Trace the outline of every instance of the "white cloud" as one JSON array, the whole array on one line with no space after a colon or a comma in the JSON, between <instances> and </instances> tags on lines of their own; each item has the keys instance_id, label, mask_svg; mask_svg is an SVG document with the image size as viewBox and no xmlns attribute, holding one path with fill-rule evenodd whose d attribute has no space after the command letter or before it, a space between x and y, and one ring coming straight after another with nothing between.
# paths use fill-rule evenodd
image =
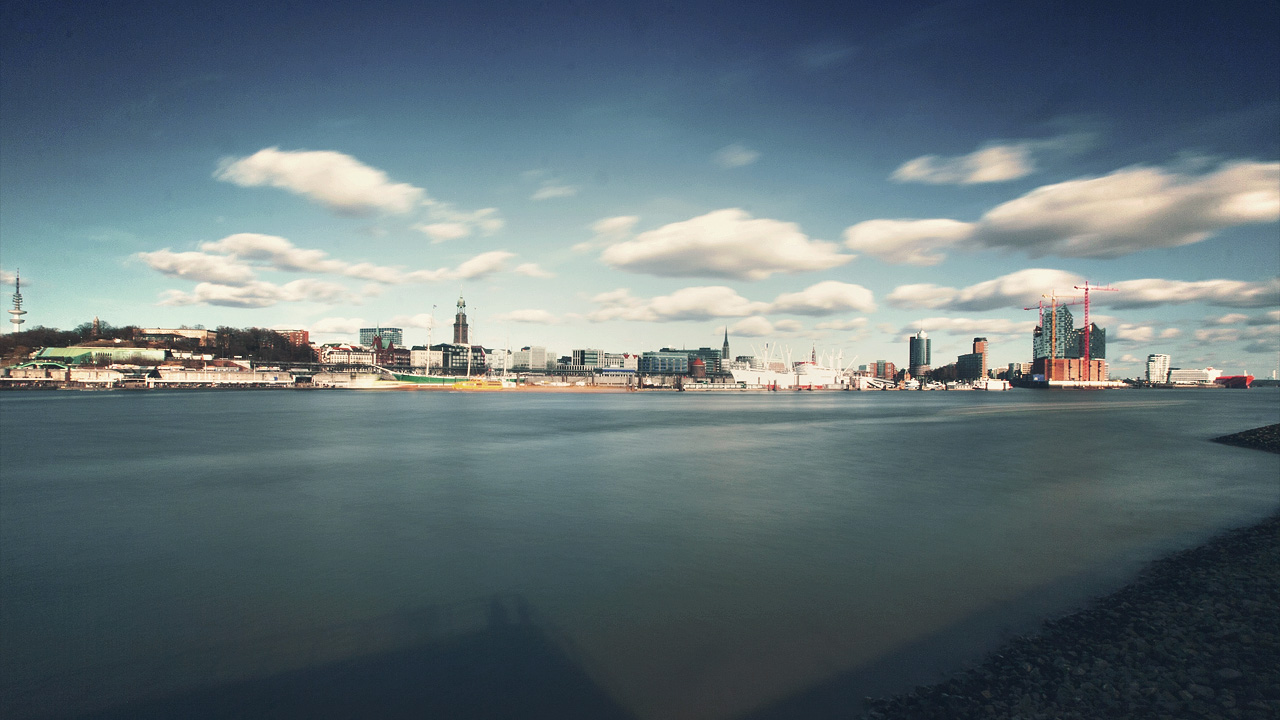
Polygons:
<instances>
[{"instance_id":1,"label":"white cloud","mask_svg":"<svg viewBox=\"0 0 1280 720\"><path fill-rule=\"evenodd\" d=\"M0 284L5 285L14 285L17 277L15 272L0 269Z\"/></svg>"},{"instance_id":2,"label":"white cloud","mask_svg":"<svg viewBox=\"0 0 1280 720\"><path fill-rule=\"evenodd\" d=\"M922 308L977 311L1014 307L1023 307L1036 304L1043 294L1056 290L1063 291L1083 283L1084 279L1077 275L1053 269L1032 268L1019 271L960 289L950 288L927 284L906 285L897 287L886 298L891 305L903 308Z\"/></svg>"},{"instance_id":3,"label":"white cloud","mask_svg":"<svg viewBox=\"0 0 1280 720\"><path fill-rule=\"evenodd\" d=\"M244 158L229 158L221 162L214 178L246 187L267 185L285 189L296 194L306 196L340 214L361 215L379 211L400 214L409 213L425 194L423 190L408 184L391 182L383 171L366 165L350 156L335 151L283 151L271 146Z\"/></svg>"},{"instance_id":4,"label":"white cloud","mask_svg":"<svg viewBox=\"0 0 1280 720\"><path fill-rule=\"evenodd\" d=\"M827 280L799 292L780 294L772 303L748 300L727 286L700 286L684 288L669 295L645 299L632 296L628 290L622 289L599 294L591 299L600 307L586 316L592 321L623 320L647 322L659 322L706 319L718 317L744 317L767 313L784 313L806 315L826 315L849 311L871 312L875 309L871 292L860 286ZM779 320L771 323L774 328L801 327L797 321Z\"/></svg>"},{"instance_id":5,"label":"white cloud","mask_svg":"<svg viewBox=\"0 0 1280 720\"><path fill-rule=\"evenodd\" d=\"M1144 360L1137 357L1131 354L1124 354L1119 360L1119 362L1130 363L1144 362Z\"/></svg>"},{"instance_id":6,"label":"white cloud","mask_svg":"<svg viewBox=\"0 0 1280 720\"><path fill-rule=\"evenodd\" d=\"M1034 165L1031 159L1029 142L987 146L967 155L945 158L934 155L926 155L906 162L891 175L891 179L900 182L918 182L936 184L971 184L1007 181L1023 177L1034 171Z\"/></svg>"},{"instance_id":7,"label":"white cloud","mask_svg":"<svg viewBox=\"0 0 1280 720\"><path fill-rule=\"evenodd\" d=\"M164 291L160 305L179 306L201 304L230 307L251 308L269 307L282 302L314 302L328 304L358 302L359 298L342 285L314 279L300 279L281 285L260 281L256 281L237 286L233 286L207 282L200 283L189 293L176 290Z\"/></svg>"},{"instance_id":8,"label":"white cloud","mask_svg":"<svg viewBox=\"0 0 1280 720\"><path fill-rule=\"evenodd\" d=\"M759 316L752 316L744 319L730 326L728 332L737 337L766 337L774 335L776 332L773 324L766 318Z\"/></svg>"},{"instance_id":9,"label":"white cloud","mask_svg":"<svg viewBox=\"0 0 1280 720\"><path fill-rule=\"evenodd\" d=\"M450 240L460 239L469 236L473 230L466 224L459 222L437 222L439 223L420 224L412 227L429 236L434 244Z\"/></svg>"},{"instance_id":10,"label":"white cloud","mask_svg":"<svg viewBox=\"0 0 1280 720\"><path fill-rule=\"evenodd\" d=\"M243 260L260 261L277 270L291 272L309 272L341 274L350 266L347 262L331 259L325 251L299 248L283 237L252 233L237 233L215 241L201 243L200 247L202 251L229 255Z\"/></svg>"},{"instance_id":11,"label":"white cloud","mask_svg":"<svg viewBox=\"0 0 1280 720\"><path fill-rule=\"evenodd\" d=\"M1248 319L1247 324L1252 325L1263 325L1280 323L1280 310L1269 311L1259 316L1253 316Z\"/></svg>"},{"instance_id":12,"label":"white cloud","mask_svg":"<svg viewBox=\"0 0 1280 720\"><path fill-rule=\"evenodd\" d=\"M555 278L554 274L542 268L536 263L524 263L514 267L513 273L534 278L546 279Z\"/></svg>"},{"instance_id":13,"label":"white cloud","mask_svg":"<svg viewBox=\"0 0 1280 720\"><path fill-rule=\"evenodd\" d=\"M680 289L669 295L645 299L635 298L625 289L599 294L592 299L603 307L587 314L588 319L595 322L618 320L649 322L661 322L691 320L701 320L719 317L741 317L765 311L768 307L767 303L749 301L730 288L723 286L699 286Z\"/></svg>"},{"instance_id":14,"label":"white cloud","mask_svg":"<svg viewBox=\"0 0 1280 720\"><path fill-rule=\"evenodd\" d=\"M1243 323L1250 317L1242 313L1230 313L1216 318L1212 318L1208 320L1208 324L1219 325L1233 325Z\"/></svg>"},{"instance_id":15,"label":"white cloud","mask_svg":"<svg viewBox=\"0 0 1280 720\"><path fill-rule=\"evenodd\" d=\"M476 233L488 236L500 231L505 225L505 221L499 216L497 208L484 208L471 212L459 211L450 203L427 198L421 204L427 208L428 217L435 222L415 224L411 227L429 236L433 243L437 243L464 238Z\"/></svg>"},{"instance_id":16,"label":"white cloud","mask_svg":"<svg viewBox=\"0 0 1280 720\"><path fill-rule=\"evenodd\" d=\"M905 336L914 335L916 331L922 328L931 333L944 333L955 335L988 336L1011 335L1015 336L1031 334L1036 324L1036 320L1017 321L1001 318L977 318L931 317L919 320L894 331L894 334Z\"/></svg>"},{"instance_id":17,"label":"white cloud","mask_svg":"<svg viewBox=\"0 0 1280 720\"><path fill-rule=\"evenodd\" d=\"M531 324L552 325L561 323L561 319L546 310L538 309L521 309L495 315L493 321L499 323L505 323L509 322Z\"/></svg>"},{"instance_id":18,"label":"white cloud","mask_svg":"<svg viewBox=\"0 0 1280 720\"><path fill-rule=\"evenodd\" d=\"M976 224L944 219L922 220L870 220L846 229L846 245L890 262L924 265L935 264L943 259L942 249L953 246L1019 249L1034 257L1045 256L1114 258L1148 249L1180 246L1199 242L1228 227L1280 220L1280 163L1241 161L1221 166L1216 172L1195 176L1158 168L1127 168L1102 176L1046 185L988 210Z\"/></svg>"},{"instance_id":19,"label":"white cloud","mask_svg":"<svg viewBox=\"0 0 1280 720\"><path fill-rule=\"evenodd\" d=\"M891 263L928 266L940 263L945 257L936 250L954 245L972 237L975 225L948 219L898 220L881 219L861 222L844 230L845 246Z\"/></svg>"},{"instance_id":20,"label":"white cloud","mask_svg":"<svg viewBox=\"0 0 1280 720\"><path fill-rule=\"evenodd\" d=\"M1210 328L1196 330L1194 334L1195 339L1202 343L1214 344L1230 342L1234 342L1241 339L1241 333L1239 329L1233 328Z\"/></svg>"},{"instance_id":21,"label":"white cloud","mask_svg":"<svg viewBox=\"0 0 1280 720\"><path fill-rule=\"evenodd\" d=\"M431 314L427 313L419 313L414 315L398 315L391 318L387 325L394 327L408 328L431 329L435 328L435 321Z\"/></svg>"},{"instance_id":22,"label":"white cloud","mask_svg":"<svg viewBox=\"0 0 1280 720\"><path fill-rule=\"evenodd\" d=\"M1143 343L1150 342L1155 336L1155 331L1153 327L1149 326L1143 326L1132 324L1122 324L1110 333L1110 337L1117 341L1136 343Z\"/></svg>"},{"instance_id":23,"label":"white cloud","mask_svg":"<svg viewBox=\"0 0 1280 720\"><path fill-rule=\"evenodd\" d=\"M1112 286L1121 292L1099 294L1094 298L1095 303L1115 308L1133 308L1201 302L1212 306L1244 308L1267 307L1280 305L1280 277L1264 281L1246 281L1219 279L1196 281L1181 281L1161 279L1140 279L1113 283Z\"/></svg>"},{"instance_id":24,"label":"white cloud","mask_svg":"<svg viewBox=\"0 0 1280 720\"><path fill-rule=\"evenodd\" d=\"M137 257L142 260L151 268L167 276L226 285L241 285L252 282L256 277L252 268L231 258L220 255L212 255L201 252L172 252L168 248L157 251L137 253Z\"/></svg>"},{"instance_id":25,"label":"white cloud","mask_svg":"<svg viewBox=\"0 0 1280 720\"><path fill-rule=\"evenodd\" d=\"M623 241L630 236L633 228L640 219L636 216L618 216L600 219L591 226L594 236L591 240L576 244L572 249L577 252L586 252L598 247L604 246Z\"/></svg>"},{"instance_id":26,"label":"white cloud","mask_svg":"<svg viewBox=\"0 0 1280 720\"><path fill-rule=\"evenodd\" d=\"M782 319L774 322L774 327L776 331L783 333L795 333L800 332L803 328L802 324L798 321L791 319Z\"/></svg>"},{"instance_id":27,"label":"white cloud","mask_svg":"<svg viewBox=\"0 0 1280 720\"><path fill-rule=\"evenodd\" d=\"M811 286L800 292L779 295L774 301L770 312L806 315L827 315L845 311L874 312L876 308L872 292L866 288L859 285L834 281L824 281Z\"/></svg>"},{"instance_id":28,"label":"white cloud","mask_svg":"<svg viewBox=\"0 0 1280 720\"><path fill-rule=\"evenodd\" d=\"M1161 339L1176 339L1182 335L1182 331L1177 328L1166 328L1160 332L1159 337Z\"/></svg>"},{"instance_id":29,"label":"white cloud","mask_svg":"<svg viewBox=\"0 0 1280 720\"><path fill-rule=\"evenodd\" d=\"M311 324L307 329L311 334L339 334L350 335L358 333L359 329L366 326L364 320L360 318L326 317Z\"/></svg>"},{"instance_id":30,"label":"white cloud","mask_svg":"<svg viewBox=\"0 0 1280 720\"><path fill-rule=\"evenodd\" d=\"M863 329L867 326L868 322L867 318L860 317L847 320L824 321L816 324L815 328L822 330L831 330L846 331Z\"/></svg>"},{"instance_id":31,"label":"white cloud","mask_svg":"<svg viewBox=\"0 0 1280 720\"><path fill-rule=\"evenodd\" d=\"M1223 229L1240 224L1274 222L1280 215L1280 163L1236 162L1208 175L1190 177L1155 168L1129 168L1100 177L1046 185L988 211L979 222L973 241L984 246L1024 250L1032 256L1051 254L1068 257L1116 257L1152 248L1180 246L1198 242Z\"/></svg>"},{"instance_id":32,"label":"white cloud","mask_svg":"<svg viewBox=\"0 0 1280 720\"><path fill-rule=\"evenodd\" d=\"M752 164L758 160L760 153L739 144L732 144L719 150L715 155L715 162L725 168L737 168Z\"/></svg>"},{"instance_id":33,"label":"white cloud","mask_svg":"<svg viewBox=\"0 0 1280 720\"><path fill-rule=\"evenodd\" d=\"M490 251L476 256L460 264L452 273L451 279L478 279L503 270L508 260L516 255L505 251Z\"/></svg>"},{"instance_id":34,"label":"white cloud","mask_svg":"<svg viewBox=\"0 0 1280 720\"><path fill-rule=\"evenodd\" d=\"M794 224L765 218L754 219L740 208L719 210L642 233L632 240L620 242L607 248L600 256L604 263L619 269L667 277L723 277L760 281L776 273L793 273L828 269L847 263L852 256L839 254L834 244L810 239Z\"/></svg>"},{"instance_id":35,"label":"white cloud","mask_svg":"<svg viewBox=\"0 0 1280 720\"><path fill-rule=\"evenodd\" d=\"M576 195L578 191L577 187L565 185L544 184L530 196L530 200L542 200L565 197L570 197Z\"/></svg>"},{"instance_id":36,"label":"white cloud","mask_svg":"<svg viewBox=\"0 0 1280 720\"><path fill-rule=\"evenodd\" d=\"M1057 290L1061 299L1075 296L1074 286L1083 285L1084 278L1072 273L1051 269L1034 268L1019 271L960 289L928 284L899 285L886 298L888 303L896 307L978 311L1009 307L1024 307L1037 304L1043 295ZM1181 281L1160 279L1144 279L1115 282L1111 286L1119 291L1093 295L1093 305L1117 308L1133 308L1201 302L1214 306L1247 308L1280 305L1280 278L1257 282L1230 280Z\"/></svg>"}]
</instances>

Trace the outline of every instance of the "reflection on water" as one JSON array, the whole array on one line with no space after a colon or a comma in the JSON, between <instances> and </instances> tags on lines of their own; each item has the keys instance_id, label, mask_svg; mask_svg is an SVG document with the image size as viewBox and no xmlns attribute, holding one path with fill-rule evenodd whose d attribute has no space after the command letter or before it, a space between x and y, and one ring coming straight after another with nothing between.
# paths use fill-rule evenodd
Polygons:
<instances>
[{"instance_id":1,"label":"reflection on water","mask_svg":"<svg viewBox=\"0 0 1280 720\"><path fill-rule=\"evenodd\" d=\"M1280 421L1276 392L858 393L690 395L472 395L440 393L181 392L5 395L0 405L0 714L11 717L164 710L223 697L300 696L313 687L377 688L374 676L387 676L385 714L439 701L474 706L476 718L516 697L532 708L537 697L510 692L448 695L451 687L540 686L548 708L592 707L600 717L701 718L812 716L828 705L849 708L861 695L934 678L1000 638L1122 582L1151 557L1269 513L1280 503L1280 457L1207 443L1213 436ZM462 628L446 608L468 608ZM424 670L448 683L422 683Z\"/></svg>"}]
</instances>

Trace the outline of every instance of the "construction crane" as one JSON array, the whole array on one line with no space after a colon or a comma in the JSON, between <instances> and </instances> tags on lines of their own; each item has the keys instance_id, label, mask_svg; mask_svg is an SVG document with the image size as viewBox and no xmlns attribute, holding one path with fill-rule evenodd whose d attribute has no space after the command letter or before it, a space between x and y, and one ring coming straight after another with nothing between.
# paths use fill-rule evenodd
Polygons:
<instances>
[{"instance_id":1,"label":"construction crane","mask_svg":"<svg viewBox=\"0 0 1280 720\"><path fill-rule=\"evenodd\" d=\"M1052 322L1050 346L1050 359L1056 359L1056 347L1057 321L1056 310L1057 306L1076 305L1083 304L1084 300L1074 299L1067 301L1059 302L1055 292L1042 295L1037 307L1024 307L1023 310L1038 310L1042 329L1045 324L1043 313L1043 298L1047 298L1051 299L1051 314Z\"/></svg>"},{"instance_id":2,"label":"construction crane","mask_svg":"<svg viewBox=\"0 0 1280 720\"><path fill-rule=\"evenodd\" d=\"M1088 372L1091 380L1092 370L1092 348L1090 339L1091 335L1090 304L1090 291L1118 291L1118 289L1109 286L1091 286L1086 279L1084 286L1074 286L1075 289L1084 291L1084 307L1085 311L1084 320L1085 331L1084 336L1084 357L1090 369Z\"/></svg>"}]
</instances>

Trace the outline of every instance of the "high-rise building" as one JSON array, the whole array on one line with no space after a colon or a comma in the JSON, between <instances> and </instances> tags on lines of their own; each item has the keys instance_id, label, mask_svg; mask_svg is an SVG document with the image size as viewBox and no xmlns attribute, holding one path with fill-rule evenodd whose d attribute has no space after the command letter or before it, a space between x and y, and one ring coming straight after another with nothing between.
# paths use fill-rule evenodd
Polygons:
<instances>
[{"instance_id":1,"label":"high-rise building","mask_svg":"<svg viewBox=\"0 0 1280 720\"><path fill-rule=\"evenodd\" d=\"M469 339L467 319L465 310L466 306L463 297L460 295L457 305L457 313L455 317L453 343L464 345L469 344Z\"/></svg>"},{"instance_id":2,"label":"high-rise building","mask_svg":"<svg viewBox=\"0 0 1280 720\"><path fill-rule=\"evenodd\" d=\"M371 347L374 343L375 338L381 338L381 342L383 347L399 346L403 345L403 330L400 328L374 327L372 328L361 328L359 332L359 340L360 344L366 347Z\"/></svg>"},{"instance_id":3,"label":"high-rise building","mask_svg":"<svg viewBox=\"0 0 1280 720\"><path fill-rule=\"evenodd\" d=\"M1095 323L1090 324L1089 340L1088 359L1105 359L1106 345L1106 330ZM1069 356L1083 358L1086 354L1085 341L1085 328L1075 329L1075 352Z\"/></svg>"},{"instance_id":4,"label":"high-rise building","mask_svg":"<svg viewBox=\"0 0 1280 720\"><path fill-rule=\"evenodd\" d=\"M921 329L917 334L909 339L909 371L913 376L917 376L929 370L931 365L931 341L925 332Z\"/></svg>"},{"instance_id":5,"label":"high-rise building","mask_svg":"<svg viewBox=\"0 0 1280 720\"><path fill-rule=\"evenodd\" d=\"M730 349L727 332L727 326L726 326L721 355L722 362L727 362L732 357L730 354Z\"/></svg>"},{"instance_id":6,"label":"high-rise building","mask_svg":"<svg viewBox=\"0 0 1280 720\"><path fill-rule=\"evenodd\" d=\"M1042 316L1040 325L1036 327L1033 333L1033 359L1048 358L1070 358L1076 356L1076 336L1073 316L1068 307L1061 305Z\"/></svg>"},{"instance_id":7,"label":"high-rise building","mask_svg":"<svg viewBox=\"0 0 1280 720\"><path fill-rule=\"evenodd\" d=\"M1163 354L1150 354L1147 359L1146 368L1146 376L1147 382L1162 384L1168 382L1169 379L1171 356Z\"/></svg>"},{"instance_id":8,"label":"high-rise building","mask_svg":"<svg viewBox=\"0 0 1280 720\"><path fill-rule=\"evenodd\" d=\"M987 339L983 337L973 338L973 353L959 356L956 366L958 379L979 379L987 376Z\"/></svg>"}]
</instances>

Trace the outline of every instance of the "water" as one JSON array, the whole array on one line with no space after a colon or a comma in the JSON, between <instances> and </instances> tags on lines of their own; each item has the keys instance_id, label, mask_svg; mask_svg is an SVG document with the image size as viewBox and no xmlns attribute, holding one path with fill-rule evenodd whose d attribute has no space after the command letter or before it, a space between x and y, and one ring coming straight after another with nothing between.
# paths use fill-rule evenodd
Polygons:
<instances>
[{"instance_id":1,"label":"water","mask_svg":"<svg viewBox=\"0 0 1280 720\"><path fill-rule=\"evenodd\" d=\"M398 686L397 669L427 667L407 684L449 694L442 714L490 716L459 688L481 676L523 685L522 707L594 707L594 717L685 718L785 717L936 677L978 657L1000 638L1124 583L1150 559L1273 512L1280 504L1280 456L1208 443L1207 438L1280 421L1280 393L1253 390L969 393L629 394L624 395L295 392L4 393L0 401L0 714L5 717L167 715L267 688L273 692L361 684L375 696L429 703Z\"/></svg>"}]
</instances>

